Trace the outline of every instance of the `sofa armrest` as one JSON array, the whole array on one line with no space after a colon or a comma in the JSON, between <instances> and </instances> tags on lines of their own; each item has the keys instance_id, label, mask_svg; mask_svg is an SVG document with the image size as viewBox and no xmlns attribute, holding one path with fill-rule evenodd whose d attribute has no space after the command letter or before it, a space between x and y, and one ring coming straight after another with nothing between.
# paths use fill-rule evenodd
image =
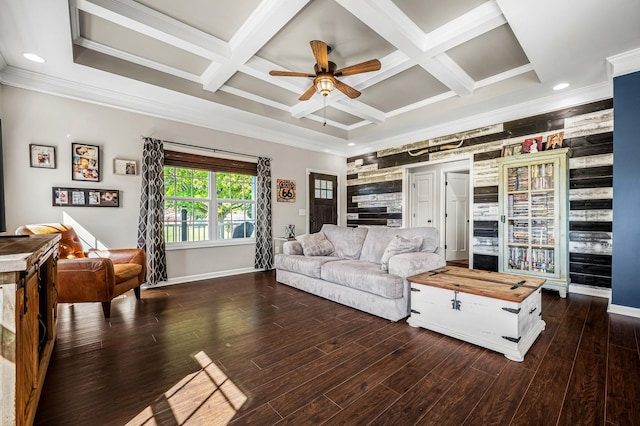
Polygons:
<instances>
[{"instance_id":1,"label":"sofa armrest","mask_svg":"<svg viewBox=\"0 0 640 426\"><path fill-rule=\"evenodd\" d=\"M112 259L96 258L80 258L78 259L59 259L57 266L57 280L56 285L58 292L58 301L63 303L86 302L91 301L95 302L110 301L113 295L115 283L115 277Z\"/></svg>"},{"instance_id":2,"label":"sofa armrest","mask_svg":"<svg viewBox=\"0 0 640 426\"><path fill-rule=\"evenodd\" d=\"M293 241L288 241L283 244L283 254L292 255L301 255L303 254L303 250L301 244L297 241L295 241L291 240Z\"/></svg>"},{"instance_id":3,"label":"sofa armrest","mask_svg":"<svg viewBox=\"0 0 640 426\"><path fill-rule=\"evenodd\" d=\"M421 273L426 272L446 266L446 262L443 256L436 253L424 252L412 252L410 253L405 253L392 256L389 261L389 273L404 278Z\"/></svg>"}]
</instances>

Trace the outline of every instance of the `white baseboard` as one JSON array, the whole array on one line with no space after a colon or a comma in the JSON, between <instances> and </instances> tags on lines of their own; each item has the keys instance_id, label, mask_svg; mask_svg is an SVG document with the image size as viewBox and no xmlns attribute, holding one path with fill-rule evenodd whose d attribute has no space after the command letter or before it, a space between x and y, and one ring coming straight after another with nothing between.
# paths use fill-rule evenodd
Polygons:
<instances>
[{"instance_id":1,"label":"white baseboard","mask_svg":"<svg viewBox=\"0 0 640 426\"><path fill-rule=\"evenodd\" d=\"M239 269L220 271L209 273L170 278L166 281L160 282L152 286L144 283L140 288L154 288L184 283L204 280L209 279L242 274L247 273L264 271L263 270L252 268L243 268Z\"/></svg>"},{"instance_id":2,"label":"white baseboard","mask_svg":"<svg viewBox=\"0 0 640 426\"><path fill-rule=\"evenodd\" d=\"M569 293L573 293L587 295L597 297L606 298L610 300L611 296L611 289L575 284L569 284Z\"/></svg>"},{"instance_id":3,"label":"white baseboard","mask_svg":"<svg viewBox=\"0 0 640 426\"><path fill-rule=\"evenodd\" d=\"M640 318L640 309L626 306L616 305L609 303L607 311L608 313L612 313L629 316L633 317Z\"/></svg>"}]
</instances>

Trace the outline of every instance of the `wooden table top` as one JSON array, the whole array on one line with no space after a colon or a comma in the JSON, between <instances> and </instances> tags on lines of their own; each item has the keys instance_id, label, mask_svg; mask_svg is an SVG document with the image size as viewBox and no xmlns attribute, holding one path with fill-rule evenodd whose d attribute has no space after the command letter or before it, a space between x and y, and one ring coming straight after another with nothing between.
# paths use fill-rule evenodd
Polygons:
<instances>
[{"instance_id":1,"label":"wooden table top","mask_svg":"<svg viewBox=\"0 0 640 426\"><path fill-rule=\"evenodd\" d=\"M519 303L543 285L546 279L520 275L477 270L471 270L466 268L451 266L441 268L406 278L409 282L426 285L488 297Z\"/></svg>"}]
</instances>

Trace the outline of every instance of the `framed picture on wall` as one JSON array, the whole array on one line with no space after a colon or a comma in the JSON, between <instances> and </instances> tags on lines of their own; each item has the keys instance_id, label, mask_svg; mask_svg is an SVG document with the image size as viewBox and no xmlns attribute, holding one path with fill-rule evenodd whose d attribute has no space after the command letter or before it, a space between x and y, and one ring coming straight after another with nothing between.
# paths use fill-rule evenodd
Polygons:
<instances>
[{"instance_id":1,"label":"framed picture on wall","mask_svg":"<svg viewBox=\"0 0 640 426\"><path fill-rule=\"evenodd\" d=\"M66 188L52 187L52 206L79 207L120 207L120 191L111 189Z\"/></svg>"},{"instance_id":2,"label":"framed picture on wall","mask_svg":"<svg viewBox=\"0 0 640 426\"><path fill-rule=\"evenodd\" d=\"M72 143L72 179L79 181L89 181L96 182L100 181L100 165L99 148L98 146L76 143Z\"/></svg>"},{"instance_id":3,"label":"framed picture on wall","mask_svg":"<svg viewBox=\"0 0 640 426\"><path fill-rule=\"evenodd\" d=\"M137 161L133 160L118 159L114 159L114 174L121 175L129 175L133 176L137 175Z\"/></svg>"},{"instance_id":4,"label":"framed picture on wall","mask_svg":"<svg viewBox=\"0 0 640 426\"><path fill-rule=\"evenodd\" d=\"M36 168L56 168L55 147L53 146L30 144L30 166Z\"/></svg>"}]
</instances>

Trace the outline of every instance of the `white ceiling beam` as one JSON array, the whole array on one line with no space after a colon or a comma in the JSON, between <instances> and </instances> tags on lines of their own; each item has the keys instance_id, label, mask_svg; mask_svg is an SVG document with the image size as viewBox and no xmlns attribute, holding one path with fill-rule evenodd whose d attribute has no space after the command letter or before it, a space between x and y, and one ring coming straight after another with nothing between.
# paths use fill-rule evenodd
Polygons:
<instances>
[{"instance_id":1,"label":"white ceiling beam","mask_svg":"<svg viewBox=\"0 0 640 426\"><path fill-rule=\"evenodd\" d=\"M234 35L229 42L231 53L227 59L211 66L216 70L208 70L203 73L204 89L215 92L233 76L238 70L245 63L285 25L307 4L309 0L263 0L260 4Z\"/></svg>"},{"instance_id":2,"label":"white ceiling beam","mask_svg":"<svg viewBox=\"0 0 640 426\"><path fill-rule=\"evenodd\" d=\"M412 21L390 0L335 0L346 9L400 50L408 57L417 58L417 63L436 78L461 97L472 93L476 82L450 58L444 52L449 49L491 30L506 22L497 4L493 0L478 7L458 18L427 34L426 34Z\"/></svg>"},{"instance_id":3,"label":"white ceiling beam","mask_svg":"<svg viewBox=\"0 0 640 426\"><path fill-rule=\"evenodd\" d=\"M239 67L238 71L274 85L290 91L294 93L301 94L313 83L313 79L309 78L278 77L269 75L269 71L275 69L285 70L281 66L260 57L255 56Z\"/></svg>"},{"instance_id":4,"label":"white ceiling beam","mask_svg":"<svg viewBox=\"0 0 640 426\"><path fill-rule=\"evenodd\" d=\"M88 13L148 36L196 55L212 60L221 60L230 56L231 50L228 44L221 40L204 32L191 27L177 20L158 12L132 0L74 0L77 8Z\"/></svg>"},{"instance_id":5,"label":"white ceiling beam","mask_svg":"<svg viewBox=\"0 0 640 426\"><path fill-rule=\"evenodd\" d=\"M364 119L376 124L383 123L386 119L386 114L383 112L364 103L357 100L351 99L345 97L333 103L332 107L344 112Z\"/></svg>"},{"instance_id":6,"label":"white ceiling beam","mask_svg":"<svg viewBox=\"0 0 640 426\"><path fill-rule=\"evenodd\" d=\"M507 23L506 19L496 2L492 0L485 3L429 33L426 38L426 44L422 47L424 52L435 56L457 46Z\"/></svg>"}]
</instances>

